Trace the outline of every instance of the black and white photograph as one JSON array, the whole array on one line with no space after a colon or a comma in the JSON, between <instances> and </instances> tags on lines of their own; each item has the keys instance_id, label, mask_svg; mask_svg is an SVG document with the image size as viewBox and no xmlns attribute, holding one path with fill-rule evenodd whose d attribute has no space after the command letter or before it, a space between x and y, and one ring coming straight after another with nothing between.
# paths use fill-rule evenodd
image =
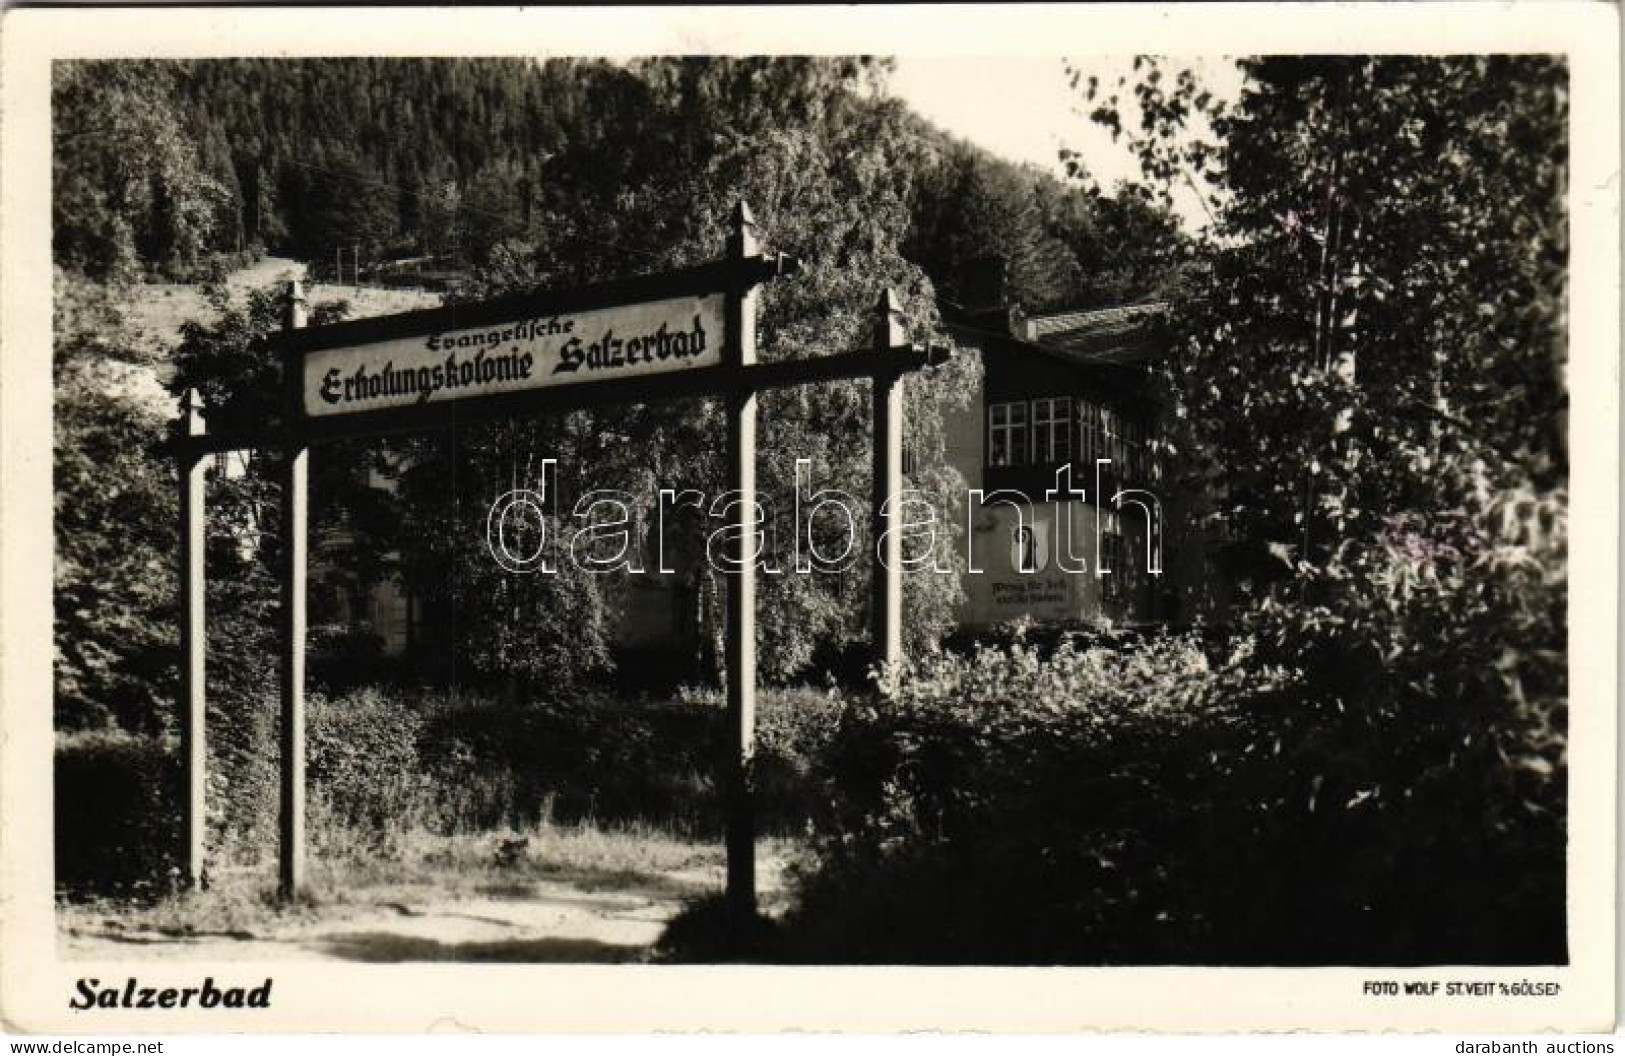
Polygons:
<instances>
[{"instance_id":1,"label":"black and white photograph","mask_svg":"<svg viewBox=\"0 0 1625 1056\"><path fill-rule=\"evenodd\" d=\"M1613 843L1616 432L1577 434L1576 419L1617 428L1618 319L1579 341L1574 321L1599 315L1582 268L1617 294L1619 185L1580 184L1575 55L1543 46L1304 49L1100 40L1030 12L1025 50L917 49L854 32L846 48L516 50L513 42L296 52L52 54L42 147L50 257L29 263L49 307L49 395L35 449L51 481L30 555L49 607L31 611L44 697L4 701L50 731L29 741L50 902L41 946L5 956L53 963L52 1021L163 1006L187 1022L290 1005L301 972L394 966L635 966L651 987L693 968L1350 969L1338 998L1380 1024L1419 1005L1412 979L1455 980L1511 1022L1547 1023L1576 964L1612 960L1612 888L1577 918L1577 862ZM1601 562L1571 574L1571 466L1601 458ZM1576 830L1570 735L1587 762L1595 827ZM1605 226L1613 256L1578 262L1576 209ZM1575 649L1600 671L1579 694ZM1602 83L1618 93L1617 39Z\"/></svg>"}]
</instances>

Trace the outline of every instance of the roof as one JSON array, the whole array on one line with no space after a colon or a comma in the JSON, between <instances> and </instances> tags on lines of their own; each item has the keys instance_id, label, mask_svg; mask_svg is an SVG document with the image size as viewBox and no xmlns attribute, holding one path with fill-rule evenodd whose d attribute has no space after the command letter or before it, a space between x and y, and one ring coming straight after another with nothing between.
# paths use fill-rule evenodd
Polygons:
<instances>
[{"instance_id":1,"label":"roof","mask_svg":"<svg viewBox=\"0 0 1625 1056\"><path fill-rule=\"evenodd\" d=\"M1014 318L1011 322L1012 335L1080 364L1139 364L1158 358L1163 351L1148 324L1166 311L1166 302L1156 301L1079 311L1072 311Z\"/></svg>"},{"instance_id":2,"label":"roof","mask_svg":"<svg viewBox=\"0 0 1625 1056\"><path fill-rule=\"evenodd\" d=\"M1161 400L1157 386L1149 384L1148 365L1163 355L1167 346L1151 323L1168 309L1165 302L1158 301L1026 316L1015 309L999 309L947 317L946 328L959 342L1005 356L1036 356L1066 367L1099 392L1126 401L1157 403Z\"/></svg>"}]
</instances>

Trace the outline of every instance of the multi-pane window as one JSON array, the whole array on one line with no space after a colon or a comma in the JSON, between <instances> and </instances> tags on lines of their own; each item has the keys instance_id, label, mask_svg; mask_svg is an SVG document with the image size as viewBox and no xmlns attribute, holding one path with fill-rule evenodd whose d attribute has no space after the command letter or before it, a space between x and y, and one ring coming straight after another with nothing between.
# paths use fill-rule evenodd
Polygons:
<instances>
[{"instance_id":1,"label":"multi-pane window","mask_svg":"<svg viewBox=\"0 0 1625 1056\"><path fill-rule=\"evenodd\" d=\"M1124 469L1122 442L1122 418L1114 409L1107 407L1101 409L1101 448L1097 457L1110 459L1114 473L1121 475Z\"/></svg>"},{"instance_id":2,"label":"multi-pane window","mask_svg":"<svg viewBox=\"0 0 1625 1056\"><path fill-rule=\"evenodd\" d=\"M1122 460L1121 476L1131 485L1145 482L1145 448L1143 430L1139 421L1131 418L1121 419L1119 444Z\"/></svg>"},{"instance_id":3,"label":"multi-pane window","mask_svg":"<svg viewBox=\"0 0 1625 1056\"><path fill-rule=\"evenodd\" d=\"M1149 430L1143 421L1089 401L1079 401L1079 465L1091 471L1096 459L1109 459L1111 463L1107 476L1125 486L1142 486L1150 481L1153 467L1149 441Z\"/></svg>"},{"instance_id":4,"label":"multi-pane window","mask_svg":"<svg viewBox=\"0 0 1625 1056\"><path fill-rule=\"evenodd\" d=\"M993 403L988 410L988 465L993 466L1012 466L1025 464L1028 460L1028 408L1026 402Z\"/></svg>"},{"instance_id":5,"label":"multi-pane window","mask_svg":"<svg viewBox=\"0 0 1625 1056\"><path fill-rule=\"evenodd\" d=\"M1035 399L1032 403L1033 457L1035 463L1059 463L1068 461L1071 457L1071 402L1065 397Z\"/></svg>"},{"instance_id":6,"label":"multi-pane window","mask_svg":"<svg viewBox=\"0 0 1625 1056\"><path fill-rule=\"evenodd\" d=\"M1053 465L1071 461L1087 478L1093 475L1096 460L1105 459L1111 461L1105 475L1115 486L1143 486L1150 481L1153 467L1150 455L1149 430L1141 419L1130 417L1107 405L1064 397L1044 397L1026 401L1014 401L990 404L987 410L987 462L988 466Z\"/></svg>"},{"instance_id":7,"label":"multi-pane window","mask_svg":"<svg viewBox=\"0 0 1625 1056\"><path fill-rule=\"evenodd\" d=\"M1079 401L1080 438L1079 465L1085 473L1091 472L1095 458L1105 456L1097 454L1101 451L1101 409L1098 405L1088 401Z\"/></svg>"}]
</instances>

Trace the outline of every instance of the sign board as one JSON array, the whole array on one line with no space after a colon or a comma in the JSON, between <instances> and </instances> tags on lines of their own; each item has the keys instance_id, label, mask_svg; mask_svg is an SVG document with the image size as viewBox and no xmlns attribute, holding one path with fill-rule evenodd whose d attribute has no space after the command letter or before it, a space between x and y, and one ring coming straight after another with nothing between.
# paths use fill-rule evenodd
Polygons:
<instances>
[{"instance_id":1,"label":"sign board","mask_svg":"<svg viewBox=\"0 0 1625 1056\"><path fill-rule=\"evenodd\" d=\"M323 417L450 401L557 386L677 372L722 363L725 294L715 293L675 297L590 310L538 314L503 322L310 351L304 359L301 403L307 417Z\"/></svg>"}]
</instances>

